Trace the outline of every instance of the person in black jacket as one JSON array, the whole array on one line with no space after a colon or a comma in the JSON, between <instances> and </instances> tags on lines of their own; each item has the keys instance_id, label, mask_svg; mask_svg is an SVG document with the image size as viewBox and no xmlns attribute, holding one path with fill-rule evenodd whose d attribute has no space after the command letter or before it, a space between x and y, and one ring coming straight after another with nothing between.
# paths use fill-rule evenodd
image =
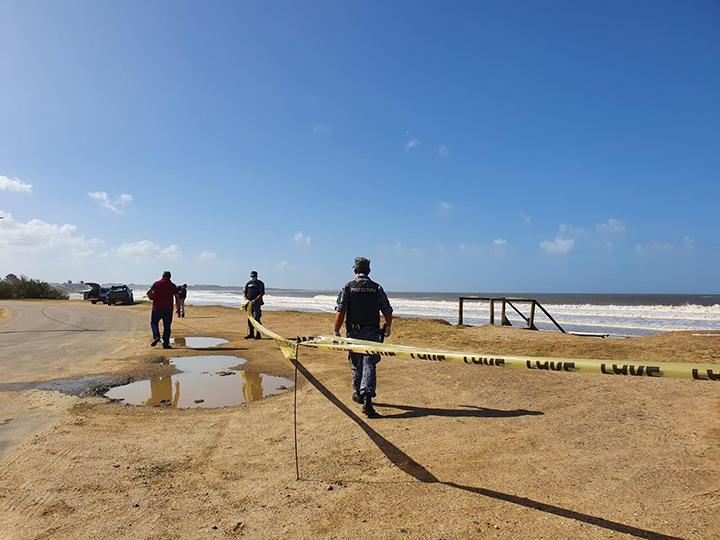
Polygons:
<instances>
[{"instance_id":1,"label":"person in black jacket","mask_svg":"<svg viewBox=\"0 0 720 540\"><path fill-rule=\"evenodd\" d=\"M263 282L257 278L258 274L255 270L250 273L251 278L244 287L244 298L249 301L251 305L252 315L255 320L260 322L262 314L261 306L264 304L263 297L265 293L265 286ZM248 334L244 339L262 339L260 332L255 333L254 328L248 320Z\"/></svg>"},{"instance_id":2,"label":"person in black jacket","mask_svg":"<svg viewBox=\"0 0 720 540\"><path fill-rule=\"evenodd\" d=\"M177 315L181 318L185 318L185 303L187 296L187 284L182 284L178 289L178 308L179 314Z\"/></svg>"},{"instance_id":3,"label":"person in black jacket","mask_svg":"<svg viewBox=\"0 0 720 540\"><path fill-rule=\"evenodd\" d=\"M337 299L334 334L340 337L340 329L345 321L348 337L371 341L380 342L391 334L392 316L393 311L386 294L381 286L369 278L370 268L370 261L363 257L356 257L354 263L355 279L347 283L340 292ZM353 401L363 404L363 413L370 417L377 417L372 401L376 394L376 366L380 359L380 355L366 355L350 352L349 357L352 373ZM384 337L380 328L380 311L383 315L385 320Z\"/></svg>"}]
</instances>

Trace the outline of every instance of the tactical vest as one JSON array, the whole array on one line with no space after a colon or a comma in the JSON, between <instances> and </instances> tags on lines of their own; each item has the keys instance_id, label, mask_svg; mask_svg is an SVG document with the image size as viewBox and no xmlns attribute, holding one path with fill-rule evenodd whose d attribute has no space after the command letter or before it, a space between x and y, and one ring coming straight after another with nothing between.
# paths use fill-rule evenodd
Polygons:
<instances>
[{"instance_id":1,"label":"tactical vest","mask_svg":"<svg viewBox=\"0 0 720 540\"><path fill-rule=\"evenodd\" d=\"M345 289L345 293L348 299L347 320L347 325L374 326L379 327L380 320L379 313L378 295L379 285L368 278L359 280L354 280L346 284Z\"/></svg>"},{"instance_id":2,"label":"tactical vest","mask_svg":"<svg viewBox=\"0 0 720 540\"><path fill-rule=\"evenodd\" d=\"M257 280L252 280L247 283L245 287L246 295L249 300L253 300L260 295L260 288L259 284Z\"/></svg>"}]
</instances>

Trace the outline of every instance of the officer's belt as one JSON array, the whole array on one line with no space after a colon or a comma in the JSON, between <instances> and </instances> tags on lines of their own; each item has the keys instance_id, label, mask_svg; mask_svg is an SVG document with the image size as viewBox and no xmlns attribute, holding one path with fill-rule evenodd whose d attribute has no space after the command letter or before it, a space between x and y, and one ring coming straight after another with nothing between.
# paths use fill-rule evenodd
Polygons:
<instances>
[{"instance_id":1,"label":"officer's belt","mask_svg":"<svg viewBox=\"0 0 720 540\"><path fill-rule=\"evenodd\" d=\"M380 328L379 323L377 324L368 324L366 325L358 323L351 323L347 325L349 331L350 330L359 330L363 328L374 328L379 330Z\"/></svg>"}]
</instances>

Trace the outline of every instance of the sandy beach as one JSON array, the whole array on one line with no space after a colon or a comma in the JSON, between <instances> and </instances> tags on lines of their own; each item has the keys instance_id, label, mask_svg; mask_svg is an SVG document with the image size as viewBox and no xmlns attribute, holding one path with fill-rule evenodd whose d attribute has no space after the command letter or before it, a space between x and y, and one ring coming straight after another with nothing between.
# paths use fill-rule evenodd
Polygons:
<instances>
[{"instance_id":1,"label":"sandy beach","mask_svg":"<svg viewBox=\"0 0 720 540\"><path fill-rule=\"evenodd\" d=\"M379 366L378 419L367 420L350 398L349 368L344 353L301 350L297 396L300 481L296 480L293 446L293 391L225 409L182 409L122 405L97 396L82 397L33 388L0 391L0 536L4 539L88 537L129 538L325 537L330 538L578 538L665 537L708 538L720 535L720 423L718 385L710 382L537 372L383 358ZM59 332L55 340L77 339L85 348L58 347L57 356L43 360L53 344L15 343L29 358L21 362L0 354L1 383L25 383L109 373L118 380L137 380L173 371L162 359L211 354L237 356L248 360L244 369L293 379L293 368L271 340L244 341L245 323L240 310L222 307L193 307L173 325L174 336L210 336L229 340L211 351L149 348L149 306L107 307L60 301L81 319L68 322L85 329L70 337ZM496 327L457 327L438 320L398 318L390 343L502 354L660 361L720 363L720 340L679 332L627 339L601 339ZM331 334L333 314L266 312L262 323L284 336ZM80 321L85 314L102 313L112 327L123 320L121 331L91 333ZM1 303L0 332L16 323L16 303Z\"/></svg>"}]
</instances>

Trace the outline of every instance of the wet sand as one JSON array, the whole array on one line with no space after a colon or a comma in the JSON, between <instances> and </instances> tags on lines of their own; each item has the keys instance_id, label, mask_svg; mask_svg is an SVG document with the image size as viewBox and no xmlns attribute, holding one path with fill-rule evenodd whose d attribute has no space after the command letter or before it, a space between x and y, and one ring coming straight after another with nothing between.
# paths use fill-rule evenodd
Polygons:
<instances>
[{"instance_id":1,"label":"wet sand","mask_svg":"<svg viewBox=\"0 0 720 540\"><path fill-rule=\"evenodd\" d=\"M719 395L717 383L527 371L384 358L379 366L378 410L384 418L367 421L350 398L349 369L343 353L301 350L298 395L300 481L296 481L293 455L292 392L231 408L178 410L170 408L124 406L96 397L84 398L37 390L0 393L0 421L53 411L43 428L12 444L0 458L0 527L4 538L128 537L133 538L319 537L447 538L470 537L594 538L657 537L710 538L720 535L720 440ZM720 363L720 341L679 333L621 340L606 340L494 327L457 328L439 321L398 319L390 342L487 353ZM292 378L293 369L270 340L244 341L245 323L237 309L190 306L187 318L174 321L175 336L212 336L230 341L211 350L248 359L245 369ZM162 357L209 354L205 351L148 349L145 331L131 330L121 353L105 358L78 359L77 376L98 373L142 373ZM265 312L263 323L284 336L330 334L333 314ZM117 308L147 321L148 306Z\"/></svg>"}]
</instances>

